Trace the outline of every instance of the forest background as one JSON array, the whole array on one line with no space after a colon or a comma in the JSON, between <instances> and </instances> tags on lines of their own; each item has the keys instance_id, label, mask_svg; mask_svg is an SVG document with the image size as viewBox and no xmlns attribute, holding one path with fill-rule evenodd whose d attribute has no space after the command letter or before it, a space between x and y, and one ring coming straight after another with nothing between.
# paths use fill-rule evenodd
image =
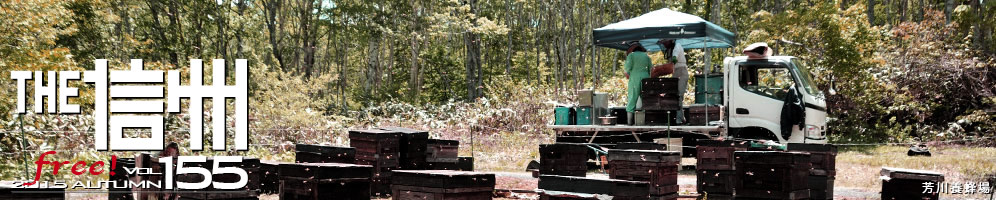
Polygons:
<instances>
[{"instance_id":1,"label":"forest background","mask_svg":"<svg viewBox=\"0 0 996 200\"><path fill-rule=\"evenodd\" d=\"M83 115L16 114L16 84L9 76L11 70L48 71L93 69L94 59L110 59L111 69L127 69L128 59L144 59L146 69L181 70L188 81L190 59L226 59L227 83L234 84L234 59L249 59L251 151L182 151L186 154L254 156L269 160L292 160L294 143L349 145L345 130L375 126L402 126L430 130L433 138L460 139L462 156L475 156L480 170L521 170L529 160L536 158L536 144L552 142L552 132L544 127L553 120L552 102L572 104L576 89L590 88L611 93L613 104L621 106L626 84L622 74L623 51L593 47L590 30L665 7L699 16L736 33L737 47L710 51L713 64L755 42L767 42L780 55L791 55L805 59L828 102L830 139L834 143L891 143L988 138L968 145L992 146L996 130L996 40L996 1L970 0L701 0L667 1L552 0L542 1L504 0L250 0L185 1L165 0L128 1L118 0L0 0L0 123L0 179L24 178L34 165L24 165L46 150L59 150L58 160L107 160L109 153L93 151L93 87L77 82L70 84L81 88L81 97L70 100L83 106ZM167 140L187 146L188 115L167 113ZM692 71L697 74L704 68L705 51L688 50ZM210 100L205 104L205 124L212 124ZM211 84L212 66L204 64L205 84ZM664 62L657 53L654 61Z\"/></svg>"}]
</instances>

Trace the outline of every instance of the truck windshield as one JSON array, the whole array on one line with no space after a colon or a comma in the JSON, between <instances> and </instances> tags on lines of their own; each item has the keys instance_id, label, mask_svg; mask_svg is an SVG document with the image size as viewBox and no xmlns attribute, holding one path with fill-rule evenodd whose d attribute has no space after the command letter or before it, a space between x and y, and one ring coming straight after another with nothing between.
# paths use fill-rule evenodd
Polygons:
<instances>
[{"instance_id":1,"label":"truck windshield","mask_svg":"<svg viewBox=\"0 0 996 200\"><path fill-rule=\"evenodd\" d=\"M790 60L798 70L801 81L800 81L803 87L809 94L814 95L818 95L816 96L822 95L822 92L817 88L815 84L808 68L800 59L795 58Z\"/></svg>"}]
</instances>

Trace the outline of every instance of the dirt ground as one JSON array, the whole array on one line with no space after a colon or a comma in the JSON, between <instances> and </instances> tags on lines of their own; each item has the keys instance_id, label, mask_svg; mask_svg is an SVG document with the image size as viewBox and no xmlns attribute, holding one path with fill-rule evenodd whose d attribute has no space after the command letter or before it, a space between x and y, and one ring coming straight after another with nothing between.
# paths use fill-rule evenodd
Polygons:
<instances>
[{"instance_id":1,"label":"dirt ground","mask_svg":"<svg viewBox=\"0 0 996 200\"><path fill-rule=\"evenodd\" d=\"M879 173L882 167L893 167L934 171L944 173L946 182L951 183L977 182L982 181L986 175L996 174L996 148L946 146L932 147L933 157L912 157L906 156L907 147L895 146L880 146L876 147L856 147L842 148L836 160L837 175L834 184L834 199L880 199L881 180L879 178ZM496 188L500 191L513 191L501 193L506 197L497 199L537 199L536 195L530 192L536 189L538 179L532 177L530 173L523 171L513 171L491 171L496 174ZM680 199L694 199L696 190L694 170L681 170L678 178ZM980 194L941 194L941 199L990 199L990 195ZM69 194L68 199L107 199L105 194L80 194ZM608 178L607 174L591 171L587 177L600 178ZM268 200L275 200L279 199L277 195L262 195L259 199ZM691 165L695 162L694 158L686 158L682 160L682 165ZM517 166L504 166L508 169L520 168ZM477 168L494 169L498 167L482 167Z\"/></svg>"}]
</instances>

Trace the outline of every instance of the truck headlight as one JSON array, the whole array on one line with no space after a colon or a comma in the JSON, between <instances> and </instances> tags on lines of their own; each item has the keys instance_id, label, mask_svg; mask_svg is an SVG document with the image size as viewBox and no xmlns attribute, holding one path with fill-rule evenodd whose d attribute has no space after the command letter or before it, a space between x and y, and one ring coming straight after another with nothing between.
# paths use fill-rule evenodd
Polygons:
<instances>
[{"instance_id":1,"label":"truck headlight","mask_svg":"<svg viewBox=\"0 0 996 200\"><path fill-rule=\"evenodd\" d=\"M806 137L815 138L821 138L823 137L823 133L822 129L818 126L814 125L809 125L807 124L805 129Z\"/></svg>"}]
</instances>

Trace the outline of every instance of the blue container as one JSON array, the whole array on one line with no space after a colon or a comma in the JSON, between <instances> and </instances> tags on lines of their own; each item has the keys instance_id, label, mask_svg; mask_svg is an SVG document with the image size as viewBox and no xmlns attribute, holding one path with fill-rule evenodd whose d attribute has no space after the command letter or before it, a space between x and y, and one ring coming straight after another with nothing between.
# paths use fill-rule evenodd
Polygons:
<instances>
[{"instance_id":1,"label":"blue container","mask_svg":"<svg viewBox=\"0 0 996 200\"><path fill-rule=\"evenodd\" d=\"M572 125L571 121L573 120L572 112L572 108L568 107L556 107L555 110L555 125Z\"/></svg>"},{"instance_id":2,"label":"blue container","mask_svg":"<svg viewBox=\"0 0 996 200\"><path fill-rule=\"evenodd\" d=\"M574 108L576 109L575 115L576 115L575 121L576 119L576 125L591 125L593 121L593 108L591 107L586 106L584 107L578 107Z\"/></svg>"}]
</instances>

